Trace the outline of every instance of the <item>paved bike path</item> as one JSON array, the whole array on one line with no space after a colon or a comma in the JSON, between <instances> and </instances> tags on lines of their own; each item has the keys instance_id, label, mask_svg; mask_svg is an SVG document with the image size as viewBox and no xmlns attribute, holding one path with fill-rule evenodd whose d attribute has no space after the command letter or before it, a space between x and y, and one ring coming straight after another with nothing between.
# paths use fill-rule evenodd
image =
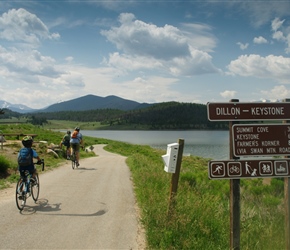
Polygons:
<instances>
[{"instance_id":1,"label":"paved bike path","mask_svg":"<svg viewBox=\"0 0 290 250\"><path fill-rule=\"evenodd\" d=\"M136 206L132 183L130 179L130 172L125 162L125 157L105 151L102 145L95 145L94 151L99 156L81 160L79 169L72 170L70 161L55 170L40 175L40 196L36 205L30 197L23 212L19 213L15 201L15 185L11 188L0 191L0 249L145 249L145 237L138 221L138 210Z\"/></svg>"}]
</instances>

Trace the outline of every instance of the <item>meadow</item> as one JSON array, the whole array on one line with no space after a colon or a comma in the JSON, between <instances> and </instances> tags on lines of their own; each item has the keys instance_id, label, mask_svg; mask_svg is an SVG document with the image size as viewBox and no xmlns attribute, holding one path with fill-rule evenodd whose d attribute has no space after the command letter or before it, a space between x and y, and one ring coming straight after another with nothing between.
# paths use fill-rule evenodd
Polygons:
<instances>
[{"instance_id":1,"label":"meadow","mask_svg":"<svg viewBox=\"0 0 290 250\"><path fill-rule=\"evenodd\" d=\"M229 180L208 180L207 164L209 159L193 156L183 157L177 195L176 196L174 213L168 217L169 198L171 178L171 174L164 172L161 157L164 153L149 147L113 142L106 146L107 150L127 156L127 163L132 173L137 200L142 212L142 221L146 230L149 249L230 249L230 241ZM284 249L285 245L284 232L284 186L283 179L272 178L268 184L263 183L263 179L241 179L241 242L240 249Z\"/></svg>"},{"instance_id":2,"label":"meadow","mask_svg":"<svg viewBox=\"0 0 290 250\"><path fill-rule=\"evenodd\" d=\"M168 211L171 179L171 174L164 171L164 165L161 157L165 152L150 147L96 138L85 138L86 146L97 144L107 144L104 149L127 157L127 164L131 172L136 199L140 210L141 221L146 233L148 249L226 249L230 248L230 239L229 180L208 180L208 159L194 156L183 156L178 189L175 199L174 211L169 215ZM267 183L262 179L242 179L240 184L241 192L241 242L240 249L285 249L284 222L284 180L277 178L270 178ZM45 140L49 142L58 143L63 133L28 125L0 125L0 130L8 133L19 131L38 134L36 140ZM3 149L0 159L0 166L8 166L0 171L10 173L5 176L3 174L0 184L15 181L17 175L13 173L16 164L12 159L5 156L5 149ZM58 166L66 159L60 157L56 159L52 156L47 155L45 149L40 148L41 156L45 159L48 170ZM83 151L81 157L89 157L94 156Z\"/></svg>"}]
</instances>

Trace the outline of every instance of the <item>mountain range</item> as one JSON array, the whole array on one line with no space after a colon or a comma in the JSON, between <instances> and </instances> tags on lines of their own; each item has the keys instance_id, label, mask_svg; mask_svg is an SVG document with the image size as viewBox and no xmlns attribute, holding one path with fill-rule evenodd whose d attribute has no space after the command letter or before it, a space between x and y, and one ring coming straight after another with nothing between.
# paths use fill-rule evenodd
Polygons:
<instances>
[{"instance_id":1,"label":"mountain range","mask_svg":"<svg viewBox=\"0 0 290 250\"><path fill-rule=\"evenodd\" d=\"M19 113L47 112L70 111L80 111L100 109L117 109L126 111L131 110L139 109L147 107L154 104L143 103L139 103L135 101L124 99L116 96L110 95L112 96L103 97L92 95L87 95L82 97L81 97L67 101L62 102L51 105L43 109L33 109L21 104L12 104L2 100L0 100L0 108L6 108Z\"/></svg>"},{"instance_id":2,"label":"mountain range","mask_svg":"<svg viewBox=\"0 0 290 250\"><path fill-rule=\"evenodd\" d=\"M70 111L82 111L102 109L117 109L125 111L140 109L148 107L159 103L148 104L150 103L140 103L135 101L124 99L120 97L112 95L106 97L102 97L94 95L88 95L67 101L61 102L54 104L42 109L33 109L29 107L22 104L12 104L3 100L0 100L0 110L5 108L15 112L22 113L47 112ZM263 102L271 102L268 100L263 100Z\"/></svg>"},{"instance_id":3,"label":"mountain range","mask_svg":"<svg viewBox=\"0 0 290 250\"><path fill-rule=\"evenodd\" d=\"M22 113L26 113L35 111L35 109L33 109L21 104L12 104L3 100L0 100L0 109L5 109L5 108L15 112Z\"/></svg>"}]
</instances>

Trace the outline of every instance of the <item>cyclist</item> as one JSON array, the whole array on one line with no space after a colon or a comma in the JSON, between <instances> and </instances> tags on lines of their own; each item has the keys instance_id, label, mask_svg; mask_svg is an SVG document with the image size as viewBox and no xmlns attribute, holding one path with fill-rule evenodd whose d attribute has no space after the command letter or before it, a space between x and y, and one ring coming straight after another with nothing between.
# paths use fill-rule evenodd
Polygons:
<instances>
[{"instance_id":1,"label":"cyclist","mask_svg":"<svg viewBox=\"0 0 290 250\"><path fill-rule=\"evenodd\" d=\"M18 169L20 173L21 176L23 176L25 170L28 170L31 175L32 173L32 178L34 177L36 173L36 169L33 162L33 158L37 159L39 163L41 160L37 153L33 148L32 150L33 138L30 136L25 136L22 140L23 148L21 148L18 154Z\"/></svg>"},{"instance_id":2,"label":"cyclist","mask_svg":"<svg viewBox=\"0 0 290 250\"><path fill-rule=\"evenodd\" d=\"M72 150L74 150L76 154L76 163L78 167L79 165L79 158L80 158L79 154L80 146L82 145L83 148L83 143L82 134L79 132L80 130L79 126L78 128L77 126L71 135L70 143L71 145Z\"/></svg>"},{"instance_id":3,"label":"cyclist","mask_svg":"<svg viewBox=\"0 0 290 250\"><path fill-rule=\"evenodd\" d=\"M71 149L70 148L70 141L71 133L72 132L68 131L67 132L63 137L60 143L60 147L61 149L62 145L66 146L66 152L67 160L71 159L70 158Z\"/></svg>"}]
</instances>

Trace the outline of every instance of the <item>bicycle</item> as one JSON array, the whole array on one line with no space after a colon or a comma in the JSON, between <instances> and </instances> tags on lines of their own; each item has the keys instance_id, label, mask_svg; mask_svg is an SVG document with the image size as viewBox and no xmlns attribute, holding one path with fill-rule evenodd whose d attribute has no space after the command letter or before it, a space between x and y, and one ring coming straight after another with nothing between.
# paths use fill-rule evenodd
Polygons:
<instances>
[{"instance_id":1,"label":"bicycle","mask_svg":"<svg viewBox=\"0 0 290 250\"><path fill-rule=\"evenodd\" d=\"M36 173L34 177L32 177L32 173L31 175L28 170L24 170L26 171L20 171L24 173L22 174L21 175L16 186L16 203L17 207L21 212L26 204L26 200L31 196L36 203L37 199L38 201L40 187L39 178L38 174ZM42 165L42 172L44 169L44 159L42 159L42 160L34 164ZM30 191L31 193L31 195L30 196Z\"/></svg>"},{"instance_id":2,"label":"bicycle","mask_svg":"<svg viewBox=\"0 0 290 250\"><path fill-rule=\"evenodd\" d=\"M72 165L72 169L75 169L73 168L78 167L76 157L76 153L74 149L72 149L72 153L70 157L71 157Z\"/></svg>"},{"instance_id":3,"label":"bicycle","mask_svg":"<svg viewBox=\"0 0 290 250\"><path fill-rule=\"evenodd\" d=\"M71 145L72 153L70 157L72 158L70 158L72 162L72 168L73 170L76 166L78 169L79 163L77 160L76 153L76 145ZM81 145L80 147L83 149L85 148Z\"/></svg>"}]
</instances>

